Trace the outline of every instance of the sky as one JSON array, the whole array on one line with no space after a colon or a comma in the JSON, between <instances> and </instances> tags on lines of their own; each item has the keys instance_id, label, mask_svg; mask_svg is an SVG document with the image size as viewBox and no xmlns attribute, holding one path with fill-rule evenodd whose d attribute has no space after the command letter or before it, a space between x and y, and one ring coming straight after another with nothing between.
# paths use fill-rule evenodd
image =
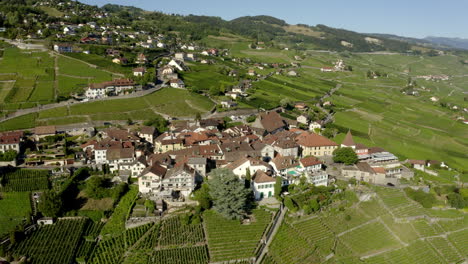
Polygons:
<instances>
[{"instance_id":1,"label":"sky","mask_svg":"<svg viewBox=\"0 0 468 264\"><path fill-rule=\"evenodd\" d=\"M218 16L228 20L243 16L268 15L282 19L291 24L306 24L311 25L322 24L333 27L346 29L364 33L385 33L403 36L421 38L428 36L455 37L468 38L468 0L462 0L337 0L228 0L147 0L79 0L84 3L101 6L107 3L136 6L149 11L160 11L166 13Z\"/></svg>"}]
</instances>

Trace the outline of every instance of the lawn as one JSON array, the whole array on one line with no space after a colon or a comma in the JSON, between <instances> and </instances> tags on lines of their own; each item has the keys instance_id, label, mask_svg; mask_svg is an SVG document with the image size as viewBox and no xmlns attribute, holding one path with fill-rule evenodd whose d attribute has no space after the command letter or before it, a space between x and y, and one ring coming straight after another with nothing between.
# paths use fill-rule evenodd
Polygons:
<instances>
[{"instance_id":1,"label":"lawn","mask_svg":"<svg viewBox=\"0 0 468 264\"><path fill-rule=\"evenodd\" d=\"M31 207L29 195L29 192L2 192L0 201L0 236L3 235L11 230L17 225L21 223L23 219L28 218L31 211Z\"/></svg>"}]
</instances>

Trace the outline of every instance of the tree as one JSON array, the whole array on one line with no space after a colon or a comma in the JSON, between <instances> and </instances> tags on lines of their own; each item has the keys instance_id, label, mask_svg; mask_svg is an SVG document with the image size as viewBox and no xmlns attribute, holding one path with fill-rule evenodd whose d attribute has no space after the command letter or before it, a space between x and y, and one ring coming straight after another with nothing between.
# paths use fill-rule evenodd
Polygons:
<instances>
[{"instance_id":1,"label":"tree","mask_svg":"<svg viewBox=\"0 0 468 264\"><path fill-rule=\"evenodd\" d=\"M198 121L202 120L201 119L201 115L198 111L195 116L195 120Z\"/></svg>"},{"instance_id":2,"label":"tree","mask_svg":"<svg viewBox=\"0 0 468 264\"><path fill-rule=\"evenodd\" d=\"M132 125L133 124L133 120L130 118L128 118L127 121L127 125Z\"/></svg>"},{"instance_id":3,"label":"tree","mask_svg":"<svg viewBox=\"0 0 468 264\"><path fill-rule=\"evenodd\" d=\"M297 207L294 201L288 196L286 196L284 200L284 204L287 208L293 212L296 212L297 211Z\"/></svg>"},{"instance_id":4,"label":"tree","mask_svg":"<svg viewBox=\"0 0 468 264\"><path fill-rule=\"evenodd\" d=\"M450 193L447 197L448 200L451 206L458 209L461 209L467 206L468 206L468 203L460 194L456 193Z\"/></svg>"},{"instance_id":5,"label":"tree","mask_svg":"<svg viewBox=\"0 0 468 264\"><path fill-rule=\"evenodd\" d=\"M200 188L194 193L194 200L198 201L201 208L205 210L211 208L212 203L212 199L210 195L210 191L208 183L203 183Z\"/></svg>"},{"instance_id":6,"label":"tree","mask_svg":"<svg viewBox=\"0 0 468 264\"><path fill-rule=\"evenodd\" d=\"M292 103L291 99L289 98L284 98L280 100L280 105L285 108L287 108L291 107Z\"/></svg>"},{"instance_id":7,"label":"tree","mask_svg":"<svg viewBox=\"0 0 468 264\"><path fill-rule=\"evenodd\" d=\"M38 208L41 213L45 216L50 217L57 217L59 214L62 208L62 201L60 197L56 192L52 191L47 191L42 194L42 195L38 204Z\"/></svg>"},{"instance_id":8,"label":"tree","mask_svg":"<svg viewBox=\"0 0 468 264\"><path fill-rule=\"evenodd\" d=\"M357 154L356 154L352 148L348 147L343 147L345 148L339 148L333 151L333 161L337 163L343 163L347 165L351 165L356 163L358 160Z\"/></svg>"},{"instance_id":9,"label":"tree","mask_svg":"<svg viewBox=\"0 0 468 264\"><path fill-rule=\"evenodd\" d=\"M282 179L279 175L278 177L277 175L275 184L274 189L274 193L275 197L279 198L281 194L282 190Z\"/></svg>"},{"instance_id":10,"label":"tree","mask_svg":"<svg viewBox=\"0 0 468 264\"><path fill-rule=\"evenodd\" d=\"M250 188L251 180L252 179L251 175L250 168L246 168L245 184L246 189L247 188Z\"/></svg>"},{"instance_id":11,"label":"tree","mask_svg":"<svg viewBox=\"0 0 468 264\"><path fill-rule=\"evenodd\" d=\"M161 133L167 130L168 121L165 119L160 115L155 115L154 117L149 120L144 122L144 125L147 126L152 126L156 128L159 133Z\"/></svg>"},{"instance_id":12,"label":"tree","mask_svg":"<svg viewBox=\"0 0 468 264\"><path fill-rule=\"evenodd\" d=\"M248 198L252 190L246 188L243 182L240 181L239 177L235 175L232 171L224 168L225 169L215 169L209 175L213 178L209 182L209 193L213 200L213 208L224 217L228 219L240 219L246 212L249 203Z\"/></svg>"},{"instance_id":13,"label":"tree","mask_svg":"<svg viewBox=\"0 0 468 264\"><path fill-rule=\"evenodd\" d=\"M317 200L318 199L313 198L315 199L311 199L309 203L309 205L312 210L313 211L315 212L319 210L320 208L320 206Z\"/></svg>"},{"instance_id":14,"label":"tree","mask_svg":"<svg viewBox=\"0 0 468 264\"><path fill-rule=\"evenodd\" d=\"M153 213L155 209L156 206L154 201L149 199L147 199L144 204L144 205L146 208L148 212Z\"/></svg>"},{"instance_id":15,"label":"tree","mask_svg":"<svg viewBox=\"0 0 468 264\"><path fill-rule=\"evenodd\" d=\"M322 135L328 138L331 138L335 137L337 133L337 129L333 128L327 128L329 127L325 128L322 132Z\"/></svg>"},{"instance_id":16,"label":"tree","mask_svg":"<svg viewBox=\"0 0 468 264\"><path fill-rule=\"evenodd\" d=\"M106 196L105 193L104 189L105 179L99 176L91 176L86 182L86 187L85 192L88 197L98 199L104 198Z\"/></svg>"}]
</instances>

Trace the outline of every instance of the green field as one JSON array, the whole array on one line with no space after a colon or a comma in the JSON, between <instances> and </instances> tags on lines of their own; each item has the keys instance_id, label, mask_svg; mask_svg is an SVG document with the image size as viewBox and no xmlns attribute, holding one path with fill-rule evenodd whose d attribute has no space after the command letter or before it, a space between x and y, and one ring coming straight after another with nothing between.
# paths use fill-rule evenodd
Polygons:
<instances>
[{"instance_id":1,"label":"green field","mask_svg":"<svg viewBox=\"0 0 468 264\"><path fill-rule=\"evenodd\" d=\"M3 52L3 56L0 62L0 97L0 102L1 110L5 109L14 110L22 108L28 108L54 102L57 96L62 96L66 97L73 93L78 93L83 92L83 88L92 82L100 82L112 80L116 76L110 73L92 67L83 62L60 55L57 60L47 52L23 51L14 47L7 47Z\"/></svg>"},{"instance_id":2,"label":"green field","mask_svg":"<svg viewBox=\"0 0 468 264\"><path fill-rule=\"evenodd\" d=\"M31 205L29 195L31 194L28 192L2 192L0 201L0 235L3 235L13 229L24 220L28 218L31 211Z\"/></svg>"},{"instance_id":3,"label":"green field","mask_svg":"<svg viewBox=\"0 0 468 264\"><path fill-rule=\"evenodd\" d=\"M38 125L61 125L85 122L89 120L127 120L130 118L133 120L147 120L157 113L165 114L177 117L192 117L197 113L207 113L215 104L206 97L180 89L168 88L163 89L143 97L127 99L120 99L85 103L70 106L69 111L64 107L42 111L35 113L22 116L0 123L0 131L32 128Z\"/></svg>"}]
</instances>

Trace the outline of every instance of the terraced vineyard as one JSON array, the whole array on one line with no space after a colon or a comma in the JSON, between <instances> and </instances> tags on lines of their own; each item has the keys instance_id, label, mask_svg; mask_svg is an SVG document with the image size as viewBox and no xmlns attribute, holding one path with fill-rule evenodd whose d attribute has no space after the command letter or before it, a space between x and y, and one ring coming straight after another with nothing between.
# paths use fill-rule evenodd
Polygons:
<instances>
[{"instance_id":1,"label":"terraced vineyard","mask_svg":"<svg viewBox=\"0 0 468 264\"><path fill-rule=\"evenodd\" d=\"M360 202L342 210L327 210L312 216L301 218L287 217L271 243L267 256L261 262L265 264L327 263L341 263L398 264L459 263L468 260L468 215L462 211L452 210L444 211L423 208L418 204L408 199L403 191L396 189L384 187L372 187L368 191L375 191L374 197L367 201Z\"/></svg>"},{"instance_id":2,"label":"terraced vineyard","mask_svg":"<svg viewBox=\"0 0 468 264\"><path fill-rule=\"evenodd\" d=\"M34 232L31 237L17 244L14 249L14 254L27 256L31 259L31 263L47 263L51 264L56 263L58 264L69 263L73 261L83 232L86 226L88 220L84 219L78 219L76 220L59 220L56 224L43 226L39 230Z\"/></svg>"},{"instance_id":3,"label":"terraced vineyard","mask_svg":"<svg viewBox=\"0 0 468 264\"><path fill-rule=\"evenodd\" d=\"M35 170L23 169L19 169L8 172L4 175L0 177L1 182L3 187L0 187L0 191L13 192L38 191L36 190L47 190L50 184L49 179L50 172L46 170Z\"/></svg>"},{"instance_id":4,"label":"terraced vineyard","mask_svg":"<svg viewBox=\"0 0 468 264\"><path fill-rule=\"evenodd\" d=\"M266 211L259 209L253 211L254 220L248 224L242 224L237 220L226 220L213 211L207 211L204 215L205 228L207 235L207 239L210 256L210 261L215 262L233 260L243 260L251 258L255 256L255 252L259 244L260 240L272 218L272 214Z\"/></svg>"}]
</instances>

